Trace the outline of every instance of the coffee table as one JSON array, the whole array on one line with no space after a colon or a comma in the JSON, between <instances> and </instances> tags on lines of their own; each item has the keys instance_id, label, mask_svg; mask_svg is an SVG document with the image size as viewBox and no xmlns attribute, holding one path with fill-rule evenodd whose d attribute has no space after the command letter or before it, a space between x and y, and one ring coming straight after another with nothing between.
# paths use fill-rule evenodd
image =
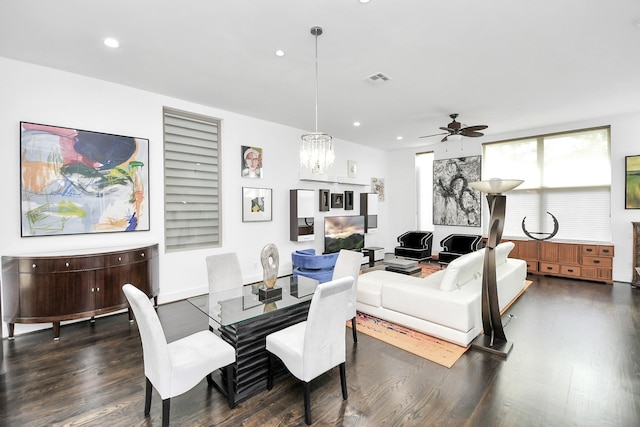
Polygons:
<instances>
[{"instance_id":1,"label":"coffee table","mask_svg":"<svg viewBox=\"0 0 640 427\"><path fill-rule=\"evenodd\" d=\"M421 267L417 265L417 261L401 258L385 259L382 263L386 265L385 270L388 271L409 275L416 274L422 271Z\"/></svg>"}]
</instances>

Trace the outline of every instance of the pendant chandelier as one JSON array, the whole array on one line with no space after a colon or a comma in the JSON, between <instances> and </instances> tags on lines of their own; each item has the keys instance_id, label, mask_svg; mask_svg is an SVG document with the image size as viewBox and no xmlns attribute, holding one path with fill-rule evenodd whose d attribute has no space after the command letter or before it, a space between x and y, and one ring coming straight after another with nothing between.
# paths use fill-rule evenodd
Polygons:
<instances>
[{"instance_id":1,"label":"pendant chandelier","mask_svg":"<svg viewBox=\"0 0 640 427\"><path fill-rule=\"evenodd\" d=\"M317 42L318 38L323 32L322 28L316 26L311 28L311 34L315 36L315 73L316 77L315 108L315 132L313 132L302 135L302 141L300 149L300 165L305 168L310 169L313 174L322 174L332 165L335 159L331 135L324 133L318 131L318 67Z\"/></svg>"}]
</instances>

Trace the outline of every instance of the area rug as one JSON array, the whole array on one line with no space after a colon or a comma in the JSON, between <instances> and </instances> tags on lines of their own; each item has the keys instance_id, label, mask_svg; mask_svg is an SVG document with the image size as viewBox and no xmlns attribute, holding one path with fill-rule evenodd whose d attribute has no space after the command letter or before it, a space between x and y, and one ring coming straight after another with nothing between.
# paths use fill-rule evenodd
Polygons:
<instances>
[{"instance_id":1,"label":"area rug","mask_svg":"<svg viewBox=\"0 0 640 427\"><path fill-rule=\"evenodd\" d=\"M426 264L419 264L419 265L422 269L421 277L425 277L436 272L441 270L443 268L442 267L434 265Z\"/></svg>"},{"instance_id":2,"label":"area rug","mask_svg":"<svg viewBox=\"0 0 640 427\"><path fill-rule=\"evenodd\" d=\"M455 364L468 348L451 343L413 330L357 311L356 322L357 331L436 363L449 368ZM351 326L349 321L346 326Z\"/></svg>"},{"instance_id":3,"label":"area rug","mask_svg":"<svg viewBox=\"0 0 640 427\"><path fill-rule=\"evenodd\" d=\"M437 338L433 337L399 325L369 315L361 312L357 312L356 319L357 331L372 337L448 368L452 367L468 349L470 347L465 347ZM502 315L520 295L522 295L533 282L527 279L524 289L502 310ZM351 322L347 322L347 326L351 328Z\"/></svg>"}]
</instances>

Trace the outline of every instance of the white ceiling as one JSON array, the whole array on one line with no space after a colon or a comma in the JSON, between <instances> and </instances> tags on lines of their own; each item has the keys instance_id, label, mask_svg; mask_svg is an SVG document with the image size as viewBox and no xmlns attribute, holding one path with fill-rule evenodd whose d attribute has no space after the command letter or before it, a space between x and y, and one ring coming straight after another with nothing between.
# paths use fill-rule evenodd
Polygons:
<instances>
[{"instance_id":1,"label":"white ceiling","mask_svg":"<svg viewBox=\"0 0 640 427\"><path fill-rule=\"evenodd\" d=\"M341 139L385 149L419 146L442 138L418 139L422 135L437 133L449 122L449 113L460 113L458 120L467 125L488 124L487 135L640 111L640 3L636 0L544 0L525 2L510 0L374 0L364 5L355 0L127 0L98 1L74 0L0 1L0 56L81 74L311 131L315 130L315 80L314 39L309 28L318 25L325 30L318 40L319 82L319 130ZM378 86L362 79L380 71L392 79ZM122 47L114 50L101 44L105 37L117 37ZM273 55L278 48L287 52L283 58ZM363 124L357 128L351 124L357 120Z\"/></svg>"}]
</instances>

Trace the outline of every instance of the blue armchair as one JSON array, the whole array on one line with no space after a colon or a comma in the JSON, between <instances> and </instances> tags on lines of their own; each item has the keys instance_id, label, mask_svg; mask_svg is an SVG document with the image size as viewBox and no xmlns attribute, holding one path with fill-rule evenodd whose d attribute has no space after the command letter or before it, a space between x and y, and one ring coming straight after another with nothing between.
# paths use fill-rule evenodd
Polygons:
<instances>
[{"instance_id":1,"label":"blue armchair","mask_svg":"<svg viewBox=\"0 0 640 427\"><path fill-rule=\"evenodd\" d=\"M331 253L317 256L314 249L297 250L291 254L293 267L293 275L300 275L312 278L319 281L321 283L329 281L332 279L334 267L339 253Z\"/></svg>"}]
</instances>

